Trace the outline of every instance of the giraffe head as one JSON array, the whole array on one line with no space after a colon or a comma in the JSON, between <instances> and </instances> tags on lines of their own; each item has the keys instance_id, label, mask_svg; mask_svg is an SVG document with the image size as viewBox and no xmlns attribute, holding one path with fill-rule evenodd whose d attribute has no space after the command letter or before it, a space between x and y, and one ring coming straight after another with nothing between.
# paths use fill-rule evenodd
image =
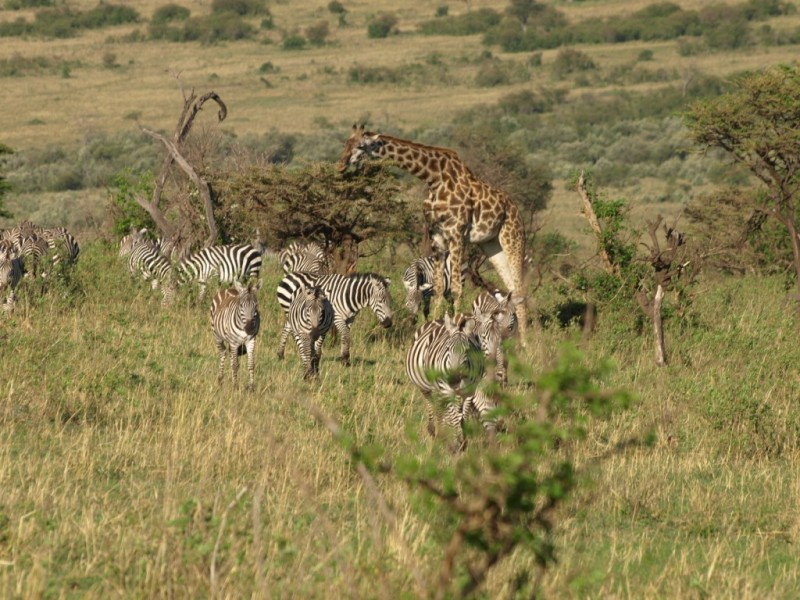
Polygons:
<instances>
[{"instance_id":1,"label":"giraffe head","mask_svg":"<svg viewBox=\"0 0 800 600\"><path fill-rule=\"evenodd\" d=\"M337 167L340 172L344 171L348 166L358 164L363 158L373 156L373 151L381 144L379 134L367 131L365 131L364 124L360 125L354 124L350 136L346 142Z\"/></svg>"}]
</instances>

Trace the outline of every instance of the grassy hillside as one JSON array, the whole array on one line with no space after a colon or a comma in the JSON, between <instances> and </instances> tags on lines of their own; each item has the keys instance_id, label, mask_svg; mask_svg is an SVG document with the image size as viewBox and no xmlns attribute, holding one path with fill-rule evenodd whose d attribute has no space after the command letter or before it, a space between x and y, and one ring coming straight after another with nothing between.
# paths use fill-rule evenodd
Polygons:
<instances>
[{"instance_id":1,"label":"grassy hillside","mask_svg":"<svg viewBox=\"0 0 800 600\"><path fill-rule=\"evenodd\" d=\"M587 437L548 448L543 461L568 461L580 470L575 491L552 515L555 556L539 582L542 598L656 597L791 598L797 595L800 487L797 483L800 427L797 316L788 307L786 276L701 274L686 314L665 311L668 367L655 367L650 326L631 304L613 298L600 307L596 332L585 337L575 323L559 327L553 317L578 291L564 282L596 248L568 177L579 167L593 171L604 195L628 199L636 223L659 213L671 216L705 190L748 180L720 155L698 156L688 147L678 113L694 98L724 90L726 76L797 59L797 44L762 42L776 32L788 36L800 26L800 13L758 21L753 46L727 50L700 48L697 38L571 45L595 65L572 73L562 47L514 53L483 44L481 36L421 35L418 28L446 4L451 17L490 7L502 13L508 2L348 2L344 26L323 2L281 1L269 4L274 28L257 28L255 39L207 44L148 40L147 22L165 2L118 2L140 11L140 23L87 31L73 38L0 37L0 142L17 150L3 169L14 186L4 200L15 216L0 227L28 217L43 225L66 225L80 236L82 251L71 280L40 297L24 282L15 314L0 316L0 597L205 597L422 598L433 589L454 523L452 514L392 473L361 474L315 411L338 421L359 448L380 447L387 462L419 457L448 466L460 464L424 436L424 402L403 371L415 324L402 307L401 275L410 258L407 249L364 258L358 266L393 278L395 326L385 331L367 311L355 320L351 368L336 362L337 344L325 343L319 382L306 382L292 342L283 363L274 354L282 322L274 291L282 273L274 257L264 262L255 392L216 381L217 359L208 317L210 299L198 306L186 297L166 309L143 281L130 279L111 232L106 187L118 168L143 169L159 161L161 149L139 133L139 125L171 133L182 105L180 88L218 92L230 115L220 126L209 109L199 116L196 133L264 151L291 138L292 165L336 158L354 120L433 144L476 130L489 142L505 142L530 166L545 166L554 180L553 196L539 223L573 242L563 269L548 270L530 297L532 314L544 321L515 352L523 368L510 377L510 392L525 399L515 423L533 419L542 399L536 382L556 365L565 348L577 347L588 370L612 361L615 369L595 381L604 393L620 389L636 394L633 406L606 420L585 418ZM515 597L516 587L539 573L534 555L520 550L499 563L478 595L487 598ZM574 26L600 18L620 20L651 3L640 0L551 2ZM324 46L287 51L282 40L325 19L331 29ZM383 10L397 15L396 32L381 40L367 37L367 24ZM0 23L33 18L37 11L2 9ZM211 1L179 1L197 17L210 14ZM684 10L708 8L703 0L678 0ZM479 435L469 457L492 449ZM73 0L68 7L89 11L96 2ZM406 193L418 200L421 190L410 182ZM624 444L653 437L653 444Z\"/></svg>"},{"instance_id":2,"label":"grassy hillside","mask_svg":"<svg viewBox=\"0 0 800 600\"><path fill-rule=\"evenodd\" d=\"M260 301L264 325L258 341L255 393L216 383L216 356L205 307L182 304L163 310L144 284L132 283L114 249L96 243L84 249L69 296L28 303L2 325L0 355L4 368L0 425L0 589L4 596L194 596L415 597L414 568L430 583L442 556L442 516L391 475L377 477L378 489L399 524L401 537L392 534L375 495L351 467L345 453L309 412L314 405L342 424L358 444L379 443L390 460L405 454L432 455L423 433L423 402L402 373L409 332L408 316L399 309L394 329L382 330L371 314L360 315L354 327L353 366L347 369L336 362L336 346L325 346L319 383L303 383L301 364L291 347L283 364L273 358L280 322L273 289L280 275L275 262L265 264ZM655 368L650 340L637 334L626 315L603 314L594 338L582 342L577 330L548 328L530 336L530 349L519 356L538 375L551 367L565 341L577 342L592 366L611 356L618 368L601 382L604 388L627 388L639 397L632 410L590 427L587 441L562 448L557 454L589 470L576 495L555 514L557 563L541 580L544 597L681 596L792 597L799 574L793 550L798 538L796 464L799 427L796 322L786 314L781 280L747 278L707 283L695 306L694 328L667 325L671 367ZM487 585L485 597L505 597L519 568L536 573L530 555L519 553L499 566ZM652 431L658 436L654 446L611 453L612 458L593 464L618 441ZM511 389L534 400L527 381L512 375ZM397 277L402 267L386 265L382 271Z\"/></svg>"}]
</instances>

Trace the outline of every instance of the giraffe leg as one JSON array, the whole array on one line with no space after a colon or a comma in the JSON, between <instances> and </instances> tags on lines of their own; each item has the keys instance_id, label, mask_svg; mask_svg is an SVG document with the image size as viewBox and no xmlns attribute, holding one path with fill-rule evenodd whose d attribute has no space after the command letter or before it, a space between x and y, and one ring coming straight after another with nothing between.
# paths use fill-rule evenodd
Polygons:
<instances>
[{"instance_id":1,"label":"giraffe leg","mask_svg":"<svg viewBox=\"0 0 800 600\"><path fill-rule=\"evenodd\" d=\"M441 306L444 295L444 262L445 264L444 252L437 250L434 255L433 291L433 319L441 318L442 314Z\"/></svg>"},{"instance_id":2,"label":"giraffe leg","mask_svg":"<svg viewBox=\"0 0 800 600\"><path fill-rule=\"evenodd\" d=\"M460 237L458 237L451 242L449 248L450 252L451 268L450 286L453 302L454 313L460 312L461 308L462 282L460 274L463 255L463 243Z\"/></svg>"},{"instance_id":3,"label":"giraffe leg","mask_svg":"<svg viewBox=\"0 0 800 600\"><path fill-rule=\"evenodd\" d=\"M508 252L503 245L503 229L499 239L493 239L479 244L483 251L509 291L518 296L525 297L523 270L523 254L521 245L511 243L512 249ZM525 300L517 305L515 310L517 318L521 342L523 346L527 345L526 333L527 329L527 312Z\"/></svg>"}]
</instances>

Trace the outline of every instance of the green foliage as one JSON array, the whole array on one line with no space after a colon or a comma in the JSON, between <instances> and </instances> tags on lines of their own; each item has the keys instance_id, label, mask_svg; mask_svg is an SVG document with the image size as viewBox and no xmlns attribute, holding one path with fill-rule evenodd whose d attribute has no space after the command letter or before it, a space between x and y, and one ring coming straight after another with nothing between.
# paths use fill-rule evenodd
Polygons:
<instances>
[{"instance_id":1,"label":"green foliage","mask_svg":"<svg viewBox=\"0 0 800 600\"><path fill-rule=\"evenodd\" d=\"M475 11L471 11L455 16L446 16L446 12L441 15L437 14L437 18L419 24L419 31L425 35L451 35L455 36L472 35L485 32L500 23L501 15L496 11L490 8L482 8Z\"/></svg>"},{"instance_id":2,"label":"green foliage","mask_svg":"<svg viewBox=\"0 0 800 600\"><path fill-rule=\"evenodd\" d=\"M510 358L515 371L527 379L534 381L531 394L504 394L495 415L504 422L506 428L492 444L485 444L480 427L467 426L468 451L454 459L442 453L439 446L430 453L417 451L398 454L389 461L380 459L380 450L370 446L359 447L347 433L337 432L338 441L350 456L354 467L368 469L406 482L422 501L416 505L416 512L433 529L445 548L434 584L433 596L469 597L483 586L493 567L512 554L524 552L542 571L555 563L557 554L552 533L562 514L558 509L573 495L583 478L581 470L570 456L586 440L589 424L594 420L601 420L630 407L635 397L629 392L603 389L600 382L612 371L608 361L596 367L587 366L585 358L575 348L566 346L554 368L535 379L530 368ZM512 572L504 576L525 583L518 592L533 596L537 591L535 581ZM611 458L627 446L642 441L632 438L618 442L604 457Z\"/></svg>"},{"instance_id":3,"label":"green foliage","mask_svg":"<svg viewBox=\"0 0 800 600\"><path fill-rule=\"evenodd\" d=\"M367 34L370 39L378 39L388 37L396 27L398 20L395 14L387 12L382 12L371 19L368 23L367 30Z\"/></svg>"},{"instance_id":4,"label":"green foliage","mask_svg":"<svg viewBox=\"0 0 800 600\"><path fill-rule=\"evenodd\" d=\"M338 0L331 0L327 6L329 12L339 15L343 15L347 13L347 10L342 3Z\"/></svg>"},{"instance_id":5,"label":"green foliage","mask_svg":"<svg viewBox=\"0 0 800 600\"><path fill-rule=\"evenodd\" d=\"M5 8L9 10L16 10L49 7L54 6L54 0L5 0Z\"/></svg>"},{"instance_id":6,"label":"green foliage","mask_svg":"<svg viewBox=\"0 0 800 600\"><path fill-rule=\"evenodd\" d=\"M126 6L100 3L96 8L83 12L73 10L67 7L49 8L37 11L33 22L20 18L16 20L0 23L0 37L28 35L59 38L68 38L79 34L82 29L97 29L106 27L138 22L140 18L139 13L134 9Z\"/></svg>"},{"instance_id":7,"label":"green foliage","mask_svg":"<svg viewBox=\"0 0 800 600\"><path fill-rule=\"evenodd\" d=\"M413 63L396 67L381 66L373 67L357 64L349 68L347 72L348 82L355 84L366 84L389 83L400 85L418 85L428 83L447 81L449 77L449 70L446 65L435 60L425 64Z\"/></svg>"},{"instance_id":8,"label":"green foliage","mask_svg":"<svg viewBox=\"0 0 800 600\"><path fill-rule=\"evenodd\" d=\"M10 57L0 59L0 77L19 77L41 75L41 74L56 75L60 74L64 68L70 68L80 66L80 62L59 59L48 56L37 56L27 57L17 53Z\"/></svg>"},{"instance_id":9,"label":"green foliage","mask_svg":"<svg viewBox=\"0 0 800 600\"><path fill-rule=\"evenodd\" d=\"M211 7L213 13L225 13L227 12L236 14L240 16L257 16L271 13L270 12L264 0L213 0Z\"/></svg>"},{"instance_id":10,"label":"green foliage","mask_svg":"<svg viewBox=\"0 0 800 600\"><path fill-rule=\"evenodd\" d=\"M113 232L116 237L120 238L134 230L146 228L152 231L156 230L154 222L150 216L136 201L136 196L150 202L155 181L151 172L135 173L130 170L125 170L116 175L109 186L109 192L110 212L113 224Z\"/></svg>"},{"instance_id":11,"label":"green foliage","mask_svg":"<svg viewBox=\"0 0 800 600\"><path fill-rule=\"evenodd\" d=\"M212 44L227 41L234 41L253 38L256 32L255 28L235 11L221 11L204 16L190 17L177 26L174 22L151 22L148 29L148 33L151 39L161 39L176 42L198 41L204 44Z\"/></svg>"},{"instance_id":12,"label":"green foliage","mask_svg":"<svg viewBox=\"0 0 800 600\"><path fill-rule=\"evenodd\" d=\"M583 51L573 48L563 48L558 51L552 67L553 74L558 78L562 79L570 74L596 70L598 65Z\"/></svg>"},{"instance_id":13,"label":"green foliage","mask_svg":"<svg viewBox=\"0 0 800 600\"><path fill-rule=\"evenodd\" d=\"M281 45L282 49L290 51L303 49L306 45L306 38L299 34L291 34L284 38Z\"/></svg>"},{"instance_id":14,"label":"green foliage","mask_svg":"<svg viewBox=\"0 0 800 600\"><path fill-rule=\"evenodd\" d=\"M216 194L218 225L227 238L249 239L256 227L270 247L282 247L287 240L315 238L326 241L331 247L338 248L367 241L380 244L413 239L417 228L418 211L410 209L398 196L399 188L395 178L381 165L367 165L361 171L340 176L331 163L313 163L297 169L290 169L282 165L274 165L266 168L240 167L210 174Z\"/></svg>"},{"instance_id":15,"label":"green foliage","mask_svg":"<svg viewBox=\"0 0 800 600\"><path fill-rule=\"evenodd\" d=\"M190 10L180 5L172 3L160 6L154 12L151 19L151 24L156 25L162 25L169 22L178 21L184 21L189 18L191 14Z\"/></svg>"}]
</instances>

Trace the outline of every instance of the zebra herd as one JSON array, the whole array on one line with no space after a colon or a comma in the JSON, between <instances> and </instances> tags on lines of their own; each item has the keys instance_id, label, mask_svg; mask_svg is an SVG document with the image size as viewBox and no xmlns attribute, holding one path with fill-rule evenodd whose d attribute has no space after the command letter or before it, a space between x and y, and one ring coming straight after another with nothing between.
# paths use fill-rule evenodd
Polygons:
<instances>
[{"instance_id":1,"label":"zebra herd","mask_svg":"<svg viewBox=\"0 0 800 600\"><path fill-rule=\"evenodd\" d=\"M56 268L69 268L77 259L80 249L77 240L63 227L44 228L28 220L24 220L16 226L0 231L0 308L5 311L12 312L16 305L16 288L25 276L45 281Z\"/></svg>"},{"instance_id":2,"label":"zebra herd","mask_svg":"<svg viewBox=\"0 0 800 600\"><path fill-rule=\"evenodd\" d=\"M503 342L516 334L518 328L515 309L521 299L505 294L484 292L477 297L470 312L427 322L419 328L406 356L406 372L410 380L422 393L428 404L428 431L434 436L437 431L437 406L445 406L439 419L453 435L452 448L463 447L462 424L471 415L477 416L490 434L496 430L496 424L491 412L496 406L492 391L495 385L505 385L507 380L507 362L503 352ZM161 288L164 303L171 301L180 285L198 282L202 300L208 281L213 277L234 287L219 290L211 304L211 325L219 357L218 381L223 381L225 360L228 355L232 378L236 383L239 356L247 354L249 390L254 387L254 350L260 322L256 295L261 286L260 274L263 248L247 244L207 247L174 263L163 250L164 243L147 239L146 231L141 230L124 237L120 244L120 256L127 257L130 273L141 275L155 289ZM285 274L276 287L276 296L284 317L277 353L282 360L289 335L293 335L304 370L304 379L318 377L323 341L333 327L341 339L339 361L350 363L352 325L358 313L368 307L383 327L391 327L393 318L389 279L373 273L355 273L345 276L332 273L328 253L317 243L292 243L277 256ZM421 310L427 321L432 287L433 257L420 257L410 265L403 275L407 309L415 315ZM453 274L448 255L445 261L445 292Z\"/></svg>"}]
</instances>

